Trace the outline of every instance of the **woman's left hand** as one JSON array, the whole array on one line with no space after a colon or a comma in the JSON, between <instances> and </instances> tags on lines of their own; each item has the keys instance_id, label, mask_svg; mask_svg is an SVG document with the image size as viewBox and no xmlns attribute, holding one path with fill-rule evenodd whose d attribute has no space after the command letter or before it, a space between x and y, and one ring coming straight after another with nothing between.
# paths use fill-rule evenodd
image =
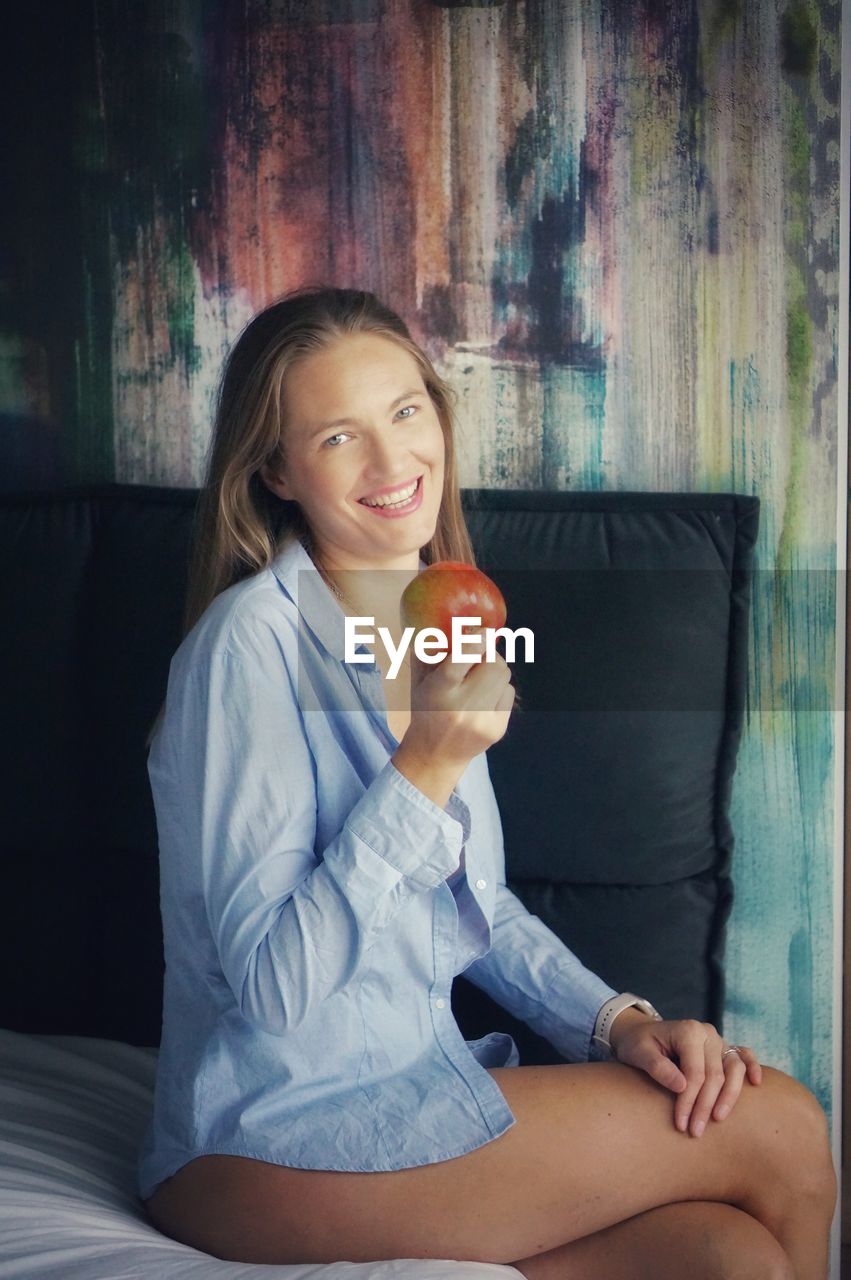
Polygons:
<instances>
[{"instance_id":1,"label":"woman's left hand","mask_svg":"<svg viewBox=\"0 0 851 1280\"><path fill-rule=\"evenodd\" d=\"M745 1080L756 1086L761 1082L762 1072L759 1062L752 1050L743 1046L732 1047L711 1024L694 1020L656 1021L632 1009L623 1011L615 1020L610 1031L611 1045L617 1060L644 1071L661 1085L678 1095L674 1107L674 1122L678 1130L699 1138L710 1118L721 1121L729 1114L739 1097Z\"/></svg>"}]
</instances>

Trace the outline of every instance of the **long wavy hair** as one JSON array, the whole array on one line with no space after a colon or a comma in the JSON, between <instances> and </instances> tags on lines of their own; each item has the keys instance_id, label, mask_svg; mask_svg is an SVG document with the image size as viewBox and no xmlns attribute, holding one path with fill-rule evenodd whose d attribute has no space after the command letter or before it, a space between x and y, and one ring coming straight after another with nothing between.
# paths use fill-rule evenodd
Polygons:
<instances>
[{"instance_id":1,"label":"long wavy hair","mask_svg":"<svg viewBox=\"0 0 851 1280\"><path fill-rule=\"evenodd\" d=\"M394 341L414 358L437 413L445 444L443 493L434 535L420 553L426 565L445 559L475 564L474 552L462 509L455 447L454 392L436 372L430 359L411 336L403 320L371 292L313 285L287 294L253 317L227 356L219 386L205 480L196 509L183 622L184 638L218 594L242 579L265 569L291 539L310 540L310 531L298 503L278 498L265 484L260 473L265 464L275 473L286 466L286 429L282 409L285 377L295 362L349 335L369 333ZM150 742L162 715L161 711L148 736Z\"/></svg>"}]
</instances>

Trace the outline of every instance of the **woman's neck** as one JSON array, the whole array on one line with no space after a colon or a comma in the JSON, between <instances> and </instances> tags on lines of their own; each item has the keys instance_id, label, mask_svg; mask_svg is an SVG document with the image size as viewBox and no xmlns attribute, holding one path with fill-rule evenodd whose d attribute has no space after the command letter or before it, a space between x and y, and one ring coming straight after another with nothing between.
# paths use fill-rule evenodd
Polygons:
<instances>
[{"instance_id":1,"label":"woman's neck","mask_svg":"<svg viewBox=\"0 0 851 1280\"><path fill-rule=\"evenodd\" d=\"M403 567L397 561L392 569L369 566L358 567L336 563L333 557L321 557L312 551L311 553L318 570L344 609L351 616L374 618L376 627L386 627L397 641L402 635L400 610L401 597L406 587L419 571L419 554L415 554L413 562Z\"/></svg>"}]
</instances>

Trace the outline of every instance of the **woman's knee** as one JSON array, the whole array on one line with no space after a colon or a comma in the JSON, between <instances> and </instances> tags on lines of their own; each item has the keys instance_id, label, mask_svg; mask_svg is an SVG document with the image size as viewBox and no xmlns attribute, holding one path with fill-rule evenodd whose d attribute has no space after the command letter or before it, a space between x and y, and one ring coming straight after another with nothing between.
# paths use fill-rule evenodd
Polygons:
<instances>
[{"instance_id":1,"label":"woman's knee","mask_svg":"<svg viewBox=\"0 0 851 1280\"><path fill-rule=\"evenodd\" d=\"M771 1233L747 1213L723 1203L694 1201L673 1203L650 1210L544 1254L513 1262L514 1267L530 1280L560 1280L568 1276L576 1280L656 1280L660 1277L688 1277L692 1280L796 1280L789 1257Z\"/></svg>"},{"instance_id":2,"label":"woman's knee","mask_svg":"<svg viewBox=\"0 0 851 1280\"><path fill-rule=\"evenodd\" d=\"M769 1157L775 1187L785 1186L789 1194L810 1204L819 1205L830 1217L835 1206L837 1185L825 1112L814 1095L805 1085L778 1069L763 1067L763 1082L755 1092L762 1093L760 1122L769 1139L761 1154Z\"/></svg>"},{"instance_id":3,"label":"woman's knee","mask_svg":"<svg viewBox=\"0 0 851 1280\"><path fill-rule=\"evenodd\" d=\"M713 1206L719 1219L720 1247L717 1280L796 1280L795 1271L788 1255L773 1235L753 1219L729 1206ZM731 1218L734 1213L739 1215L737 1219Z\"/></svg>"},{"instance_id":4,"label":"woman's knee","mask_svg":"<svg viewBox=\"0 0 851 1280\"><path fill-rule=\"evenodd\" d=\"M731 1264L731 1269L724 1272L725 1280L774 1280L796 1280L796 1273L788 1256L774 1240L764 1251L762 1257L757 1257L743 1264L741 1259L734 1259Z\"/></svg>"}]
</instances>

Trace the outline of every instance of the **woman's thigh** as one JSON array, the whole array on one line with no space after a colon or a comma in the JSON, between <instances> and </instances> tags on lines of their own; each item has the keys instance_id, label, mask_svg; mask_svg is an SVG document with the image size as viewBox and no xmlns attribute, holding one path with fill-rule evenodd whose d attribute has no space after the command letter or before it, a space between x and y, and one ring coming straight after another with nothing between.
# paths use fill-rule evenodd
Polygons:
<instances>
[{"instance_id":1,"label":"woman's thigh","mask_svg":"<svg viewBox=\"0 0 851 1280\"><path fill-rule=\"evenodd\" d=\"M772 1107L792 1081L766 1068L761 1086L746 1086L736 1107L724 1123L711 1122L699 1140L674 1129L672 1095L635 1069L614 1063L504 1068L492 1070L517 1120L506 1133L463 1157L383 1174L297 1170L233 1156L199 1156L164 1184L147 1205L153 1221L162 1231L215 1256L235 1261L275 1263L429 1257L508 1262L549 1250L660 1205L687 1199L743 1203L755 1169L765 1174L794 1161L795 1129L774 1122Z\"/></svg>"}]
</instances>

